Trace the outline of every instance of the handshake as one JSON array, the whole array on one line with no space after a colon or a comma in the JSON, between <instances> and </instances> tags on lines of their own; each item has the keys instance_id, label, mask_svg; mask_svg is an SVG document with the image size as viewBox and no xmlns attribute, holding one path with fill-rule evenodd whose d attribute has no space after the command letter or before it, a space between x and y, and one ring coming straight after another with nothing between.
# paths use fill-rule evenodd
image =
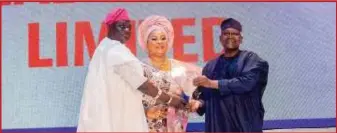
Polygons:
<instances>
[{"instance_id":1,"label":"handshake","mask_svg":"<svg viewBox=\"0 0 337 133\"><path fill-rule=\"evenodd\" d=\"M202 107L203 106L203 102L199 100L195 100L198 99L198 96L195 96L196 99L191 99L182 92L182 86L179 86L178 84L176 91L177 92L171 92L170 99L167 103L170 106L177 108L184 109L188 109L190 113L191 112L196 112L198 108ZM193 80L191 84L193 84L194 88L196 86L201 86L211 88L216 88L217 83L209 79L205 76L196 76Z\"/></svg>"},{"instance_id":2,"label":"handshake","mask_svg":"<svg viewBox=\"0 0 337 133\"><path fill-rule=\"evenodd\" d=\"M179 95L181 96L176 95L172 95L171 94L172 100L169 105L170 106L181 109L188 109L189 112L196 112L198 108L202 107L203 106L203 102L198 100L193 99L189 99L189 97L184 94Z\"/></svg>"},{"instance_id":3,"label":"handshake","mask_svg":"<svg viewBox=\"0 0 337 133\"><path fill-rule=\"evenodd\" d=\"M191 112L196 112L198 108L200 108L203 104L201 101L192 99L190 100L189 101L188 108L190 113Z\"/></svg>"},{"instance_id":4,"label":"handshake","mask_svg":"<svg viewBox=\"0 0 337 133\"><path fill-rule=\"evenodd\" d=\"M171 102L173 103L168 105L175 107L176 108L186 108L190 111L188 112L196 112L198 108L202 107L203 105L203 101L197 100L199 96L196 96L199 94L193 94L196 99L191 99L182 92L182 89L178 89L176 90L181 90L173 93L175 94L171 95L171 96L174 102ZM217 88L217 82L209 79L205 76L196 76L193 80L192 84L194 85L192 86L201 86L209 88Z\"/></svg>"}]
</instances>

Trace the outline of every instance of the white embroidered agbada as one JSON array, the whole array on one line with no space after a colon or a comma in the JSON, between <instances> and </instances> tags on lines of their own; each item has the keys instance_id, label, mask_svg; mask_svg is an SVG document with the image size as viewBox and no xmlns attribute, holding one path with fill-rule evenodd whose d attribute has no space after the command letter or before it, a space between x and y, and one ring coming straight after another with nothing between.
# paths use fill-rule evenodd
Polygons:
<instances>
[{"instance_id":1,"label":"white embroidered agbada","mask_svg":"<svg viewBox=\"0 0 337 133\"><path fill-rule=\"evenodd\" d=\"M142 93L136 89L148 79L144 77L144 73L140 62L131 52L127 47L119 42L105 37L100 43L96 50L90 63L85 83L78 125L77 132L148 132L148 127L142 103Z\"/></svg>"}]
</instances>

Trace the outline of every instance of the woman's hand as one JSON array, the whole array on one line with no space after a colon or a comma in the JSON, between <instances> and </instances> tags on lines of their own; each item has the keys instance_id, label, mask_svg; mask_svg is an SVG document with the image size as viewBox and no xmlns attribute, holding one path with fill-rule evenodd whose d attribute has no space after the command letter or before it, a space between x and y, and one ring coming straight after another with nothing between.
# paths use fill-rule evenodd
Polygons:
<instances>
[{"instance_id":1,"label":"woman's hand","mask_svg":"<svg viewBox=\"0 0 337 133\"><path fill-rule=\"evenodd\" d=\"M192 99L190 100L189 101L190 112L196 112L198 108L200 108L202 106L202 102L201 102L197 100Z\"/></svg>"},{"instance_id":2,"label":"woman's hand","mask_svg":"<svg viewBox=\"0 0 337 133\"><path fill-rule=\"evenodd\" d=\"M174 91L173 95L174 94L177 96L182 96L183 91L181 90L183 89L178 88Z\"/></svg>"},{"instance_id":3,"label":"woman's hand","mask_svg":"<svg viewBox=\"0 0 337 133\"><path fill-rule=\"evenodd\" d=\"M172 107L179 109L180 109L184 108L187 103L185 100L178 96L172 95L171 94L171 99L167 104Z\"/></svg>"}]
</instances>

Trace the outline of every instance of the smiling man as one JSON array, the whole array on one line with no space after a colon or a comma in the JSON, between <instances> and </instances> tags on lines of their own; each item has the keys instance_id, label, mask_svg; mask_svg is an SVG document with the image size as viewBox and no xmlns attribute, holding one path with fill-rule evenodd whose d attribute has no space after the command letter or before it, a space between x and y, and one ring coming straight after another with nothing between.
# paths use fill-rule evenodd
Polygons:
<instances>
[{"instance_id":1,"label":"smiling man","mask_svg":"<svg viewBox=\"0 0 337 133\"><path fill-rule=\"evenodd\" d=\"M77 132L148 132L148 127L142 103L142 95L143 93L153 97L154 99L167 104L171 106L179 108L184 106L185 102L181 98L169 95L154 86L144 75L144 71L141 63L124 44L125 42L129 40L131 33L131 26L127 11L122 8L117 8L107 15L105 22L108 28L108 36L102 40L96 50L90 63L84 87Z\"/></svg>"},{"instance_id":2,"label":"smiling man","mask_svg":"<svg viewBox=\"0 0 337 133\"><path fill-rule=\"evenodd\" d=\"M262 132L264 113L264 108L262 102L262 97L267 84L269 64L262 59L255 53L250 51L240 50L239 47L242 42L243 36L241 35L242 29L241 23L234 19L230 18L225 20L221 23L221 31L220 40L225 52L217 58L207 63L202 72L202 76L198 77L194 79L194 85L199 86L196 91L194 97L200 101L198 105L193 107L200 115L206 114L206 132Z\"/></svg>"}]
</instances>

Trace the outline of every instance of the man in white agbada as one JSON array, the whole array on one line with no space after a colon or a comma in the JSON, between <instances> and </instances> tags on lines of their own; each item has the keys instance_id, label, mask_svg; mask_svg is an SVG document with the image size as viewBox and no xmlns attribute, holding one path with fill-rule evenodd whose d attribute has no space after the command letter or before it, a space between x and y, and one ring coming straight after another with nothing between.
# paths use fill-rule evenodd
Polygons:
<instances>
[{"instance_id":1,"label":"man in white agbada","mask_svg":"<svg viewBox=\"0 0 337 133\"><path fill-rule=\"evenodd\" d=\"M78 124L77 132L148 132L148 127L142 103L142 92L153 97L159 101L166 103L171 106L178 107L182 107L185 103L181 98L169 95L156 88L147 78L145 78L141 62L138 60L124 44L130 38L131 30L131 26L127 11L122 8L117 8L107 15L105 22L108 28L108 36L102 40L96 50L90 63L85 83Z\"/></svg>"}]
</instances>

